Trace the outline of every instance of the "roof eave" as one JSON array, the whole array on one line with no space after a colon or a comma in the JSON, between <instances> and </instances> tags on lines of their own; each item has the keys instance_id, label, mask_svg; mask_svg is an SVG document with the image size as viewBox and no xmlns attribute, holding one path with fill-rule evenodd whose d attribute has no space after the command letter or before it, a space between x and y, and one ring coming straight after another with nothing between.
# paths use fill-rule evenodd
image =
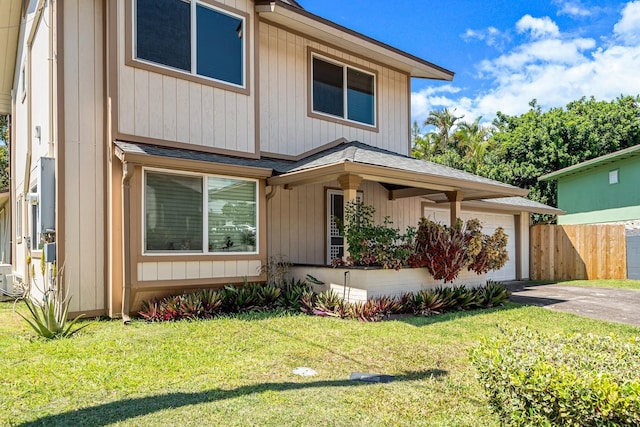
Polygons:
<instances>
[{"instance_id":1,"label":"roof eave","mask_svg":"<svg viewBox=\"0 0 640 427\"><path fill-rule=\"evenodd\" d=\"M257 0L255 4L257 12L263 20L275 23L334 45L346 48L346 49L401 70L408 73L411 77L450 81L455 77L453 72L437 65L367 36L306 11L287 4L279 0Z\"/></svg>"},{"instance_id":2,"label":"roof eave","mask_svg":"<svg viewBox=\"0 0 640 427\"><path fill-rule=\"evenodd\" d=\"M0 114L11 114L12 96L12 92L15 74L15 68L21 20L22 2L11 0L0 0L0 17Z\"/></svg>"}]
</instances>

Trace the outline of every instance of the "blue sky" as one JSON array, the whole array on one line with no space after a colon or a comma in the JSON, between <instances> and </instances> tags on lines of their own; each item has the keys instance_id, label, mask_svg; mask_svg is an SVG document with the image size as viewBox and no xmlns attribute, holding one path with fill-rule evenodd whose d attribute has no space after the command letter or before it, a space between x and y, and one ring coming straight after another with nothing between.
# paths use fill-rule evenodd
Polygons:
<instances>
[{"instance_id":1,"label":"blue sky","mask_svg":"<svg viewBox=\"0 0 640 427\"><path fill-rule=\"evenodd\" d=\"M452 108L468 122L480 116L485 120L492 120L498 110L513 116L529 110L529 103L534 97L543 109L565 106L569 102L584 96L610 101L620 95L640 95L640 1L584 0L510 0L475 1L455 0L442 1L376 0L300 0L302 6L311 12L425 59L455 72L453 82L439 82L417 79L412 81L412 117L421 123L431 109Z\"/></svg>"}]
</instances>

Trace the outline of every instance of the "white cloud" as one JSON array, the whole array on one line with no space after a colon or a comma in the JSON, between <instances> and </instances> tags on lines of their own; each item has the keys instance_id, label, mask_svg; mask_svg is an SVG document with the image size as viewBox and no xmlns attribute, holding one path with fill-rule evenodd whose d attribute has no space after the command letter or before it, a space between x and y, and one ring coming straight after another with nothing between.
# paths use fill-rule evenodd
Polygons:
<instances>
[{"instance_id":1,"label":"white cloud","mask_svg":"<svg viewBox=\"0 0 640 427\"><path fill-rule=\"evenodd\" d=\"M613 31L614 40L618 40L618 44L611 44L612 37L603 37L601 42L590 38L573 37L561 33L555 23L548 18L540 20L526 16L517 23L518 30L530 32L534 37L505 53L494 58L484 60L477 64L478 78L484 81L489 88L480 93L470 94L462 90L455 92L455 82L443 88L428 88L412 94L412 113L415 120L422 122L430 110L446 107L455 108L458 113L465 115L465 120L471 121L480 116L489 121L493 119L498 111L511 115L517 115L528 111L530 101L534 98L543 109L565 106L568 102L593 95L596 99L611 100L621 95L640 95L640 79L636 76L640 66L640 0L627 3Z\"/></svg>"},{"instance_id":2,"label":"white cloud","mask_svg":"<svg viewBox=\"0 0 640 427\"><path fill-rule=\"evenodd\" d=\"M510 40L510 37L508 33L504 33L492 26L485 29L480 30L468 29L461 36L462 39L468 42L475 40L483 41L489 46L494 47L498 49L503 49L506 42Z\"/></svg>"},{"instance_id":3,"label":"white cloud","mask_svg":"<svg viewBox=\"0 0 640 427\"><path fill-rule=\"evenodd\" d=\"M640 43L640 1L632 1L634 2L627 3L622 12L622 18L614 25L614 33L618 39L628 45L632 45Z\"/></svg>"},{"instance_id":4,"label":"white cloud","mask_svg":"<svg viewBox=\"0 0 640 427\"><path fill-rule=\"evenodd\" d=\"M557 1L553 3L557 4L561 7L557 14L561 15L566 15L579 18L590 16L595 13L596 9L589 9L584 6L578 1Z\"/></svg>"},{"instance_id":5,"label":"white cloud","mask_svg":"<svg viewBox=\"0 0 640 427\"><path fill-rule=\"evenodd\" d=\"M516 28L519 33L524 33L529 32L533 38L554 37L559 36L559 29L556 23L552 21L549 17L535 18L528 14L520 19L516 24Z\"/></svg>"}]
</instances>

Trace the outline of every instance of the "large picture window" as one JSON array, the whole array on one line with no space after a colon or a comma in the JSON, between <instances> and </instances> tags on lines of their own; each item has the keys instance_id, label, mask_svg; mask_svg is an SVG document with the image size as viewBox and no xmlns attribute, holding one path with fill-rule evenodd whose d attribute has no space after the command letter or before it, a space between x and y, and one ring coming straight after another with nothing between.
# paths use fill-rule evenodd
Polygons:
<instances>
[{"instance_id":1,"label":"large picture window","mask_svg":"<svg viewBox=\"0 0 640 427\"><path fill-rule=\"evenodd\" d=\"M146 253L256 253L257 227L257 181L230 177L182 175L148 170L145 174L145 192L144 215L145 230L144 245Z\"/></svg>"},{"instance_id":2,"label":"large picture window","mask_svg":"<svg viewBox=\"0 0 640 427\"><path fill-rule=\"evenodd\" d=\"M368 125L375 126L375 75L344 65L313 56L312 61L312 103L314 112L325 114Z\"/></svg>"},{"instance_id":3,"label":"large picture window","mask_svg":"<svg viewBox=\"0 0 640 427\"><path fill-rule=\"evenodd\" d=\"M246 18L195 0L135 0L135 55L137 59L234 85L244 87L245 30Z\"/></svg>"}]
</instances>

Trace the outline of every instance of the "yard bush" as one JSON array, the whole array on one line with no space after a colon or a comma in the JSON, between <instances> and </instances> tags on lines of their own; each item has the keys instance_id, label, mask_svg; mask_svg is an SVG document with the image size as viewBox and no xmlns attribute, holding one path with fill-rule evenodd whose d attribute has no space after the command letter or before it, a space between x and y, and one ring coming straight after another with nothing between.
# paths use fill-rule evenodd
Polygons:
<instances>
[{"instance_id":1,"label":"yard bush","mask_svg":"<svg viewBox=\"0 0 640 427\"><path fill-rule=\"evenodd\" d=\"M491 407L507 425L613 426L640 426L640 338L623 340L612 337L599 337L590 335L554 336L549 337L526 328L501 328L498 336L486 339L470 351L470 358L477 370L477 377L487 393Z\"/></svg>"}]
</instances>

